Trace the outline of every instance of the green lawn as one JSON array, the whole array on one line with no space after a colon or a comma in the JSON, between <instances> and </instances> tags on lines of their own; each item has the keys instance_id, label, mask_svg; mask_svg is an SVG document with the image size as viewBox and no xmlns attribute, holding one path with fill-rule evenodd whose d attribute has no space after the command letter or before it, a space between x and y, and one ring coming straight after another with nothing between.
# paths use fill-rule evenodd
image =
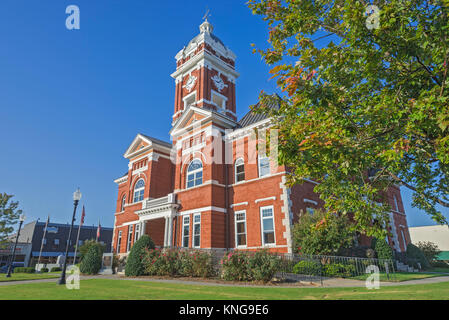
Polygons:
<instances>
[{"instance_id":1,"label":"green lawn","mask_svg":"<svg viewBox=\"0 0 449 320\"><path fill-rule=\"evenodd\" d=\"M21 284L4 286L0 286L0 299L51 299L55 300L70 299L183 299L193 300L200 299L206 300L221 299L308 299L314 300L319 299L333 300L338 299L425 299L442 299L449 300L449 282L420 285L410 285L382 287L378 290L369 290L365 288L270 288L244 287L216 286L178 284L156 282L125 280L92 279L81 281L79 290L69 290L52 282L46 283Z\"/></svg>"},{"instance_id":2,"label":"green lawn","mask_svg":"<svg viewBox=\"0 0 449 320\"><path fill-rule=\"evenodd\" d=\"M386 273L382 272L380 274L380 281L400 282L404 281L421 279L428 278L443 276L444 276L444 274L432 273L427 273L423 272L417 273L399 272L392 275L388 278L387 277ZM365 280L370 275L368 274L364 274L359 276L353 277L350 279Z\"/></svg>"},{"instance_id":3,"label":"green lawn","mask_svg":"<svg viewBox=\"0 0 449 320\"><path fill-rule=\"evenodd\" d=\"M0 282L10 281L31 280L41 279L58 278L60 275L59 271L54 273L41 273L43 274L37 273L12 273L10 278L6 278L6 274L0 274Z\"/></svg>"}]
</instances>

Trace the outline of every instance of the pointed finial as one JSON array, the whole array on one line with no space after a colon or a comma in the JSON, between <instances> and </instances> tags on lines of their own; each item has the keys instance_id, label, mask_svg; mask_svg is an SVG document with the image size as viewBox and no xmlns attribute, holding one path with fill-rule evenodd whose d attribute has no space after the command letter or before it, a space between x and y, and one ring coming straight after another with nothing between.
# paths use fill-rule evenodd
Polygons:
<instances>
[{"instance_id":1,"label":"pointed finial","mask_svg":"<svg viewBox=\"0 0 449 320\"><path fill-rule=\"evenodd\" d=\"M206 23L208 21L208 17L211 16L210 11L206 6L207 9L205 15L203 17L203 21L204 19Z\"/></svg>"}]
</instances>

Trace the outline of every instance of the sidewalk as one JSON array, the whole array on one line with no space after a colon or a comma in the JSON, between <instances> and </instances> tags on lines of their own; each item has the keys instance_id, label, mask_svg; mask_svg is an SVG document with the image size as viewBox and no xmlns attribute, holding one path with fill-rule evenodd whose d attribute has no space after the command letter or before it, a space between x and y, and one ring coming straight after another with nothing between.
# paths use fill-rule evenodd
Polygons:
<instances>
[{"instance_id":1,"label":"sidewalk","mask_svg":"<svg viewBox=\"0 0 449 320\"><path fill-rule=\"evenodd\" d=\"M231 286L250 287L273 288L328 288L351 287L365 287L365 281L360 280L337 278L331 278L323 279L323 284L321 287L319 283L306 283L304 282L291 284L269 285L263 285L243 284L199 281L175 279L160 279L145 277L128 278L120 275L97 275L95 276L80 276L81 280L100 279L136 281L143 281L168 283L192 285L217 286ZM381 286L397 286L425 284L445 282L449 281L449 276L444 276L440 277L436 277L398 282L381 282ZM58 279L49 279L27 280L20 281L0 282L0 286L48 282L58 283Z\"/></svg>"}]
</instances>

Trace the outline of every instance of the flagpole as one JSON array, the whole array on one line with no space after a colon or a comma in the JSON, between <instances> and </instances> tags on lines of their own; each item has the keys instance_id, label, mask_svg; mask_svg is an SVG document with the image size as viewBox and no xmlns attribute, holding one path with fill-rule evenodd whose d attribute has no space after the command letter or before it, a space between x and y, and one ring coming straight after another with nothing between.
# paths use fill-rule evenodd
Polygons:
<instances>
[{"instance_id":1,"label":"flagpole","mask_svg":"<svg viewBox=\"0 0 449 320\"><path fill-rule=\"evenodd\" d=\"M47 229L49 222L50 219L49 216L48 216L44 231L43 236L41 241L41 245L39 254L37 266L38 265L40 264L41 255L42 253L44 240L46 235Z\"/></svg>"},{"instance_id":2,"label":"flagpole","mask_svg":"<svg viewBox=\"0 0 449 320\"><path fill-rule=\"evenodd\" d=\"M76 243L74 255L73 265L77 264L76 263L77 251L79 243L79 239L81 226L81 222L80 224L78 230Z\"/></svg>"},{"instance_id":3,"label":"flagpole","mask_svg":"<svg viewBox=\"0 0 449 320\"><path fill-rule=\"evenodd\" d=\"M85 210L84 206L83 204L83 209L82 213L78 230L76 243L75 248L73 264L74 266L76 263L77 251L79 243L79 239L81 226L82 226L84 222Z\"/></svg>"}]
</instances>

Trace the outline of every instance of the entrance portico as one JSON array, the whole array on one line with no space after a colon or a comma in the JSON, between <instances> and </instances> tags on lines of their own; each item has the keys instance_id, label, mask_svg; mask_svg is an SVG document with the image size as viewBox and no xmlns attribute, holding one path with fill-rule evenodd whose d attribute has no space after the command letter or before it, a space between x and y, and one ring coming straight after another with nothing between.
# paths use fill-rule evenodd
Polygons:
<instances>
[{"instance_id":1,"label":"entrance portico","mask_svg":"<svg viewBox=\"0 0 449 320\"><path fill-rule=\"evenodd\" d=\"M146 226L148 221L162 218L165 220L164 235L163 247L171 247L173 243L173 219L177 214L177 209L179 208L179 204L176 203L175 194L171 193L164 197L155 199L147 200L143 202L142 209L135 212L139 217L139 223L141 226L142 234L146 234Z\"/></svg>"}]
</instances>

